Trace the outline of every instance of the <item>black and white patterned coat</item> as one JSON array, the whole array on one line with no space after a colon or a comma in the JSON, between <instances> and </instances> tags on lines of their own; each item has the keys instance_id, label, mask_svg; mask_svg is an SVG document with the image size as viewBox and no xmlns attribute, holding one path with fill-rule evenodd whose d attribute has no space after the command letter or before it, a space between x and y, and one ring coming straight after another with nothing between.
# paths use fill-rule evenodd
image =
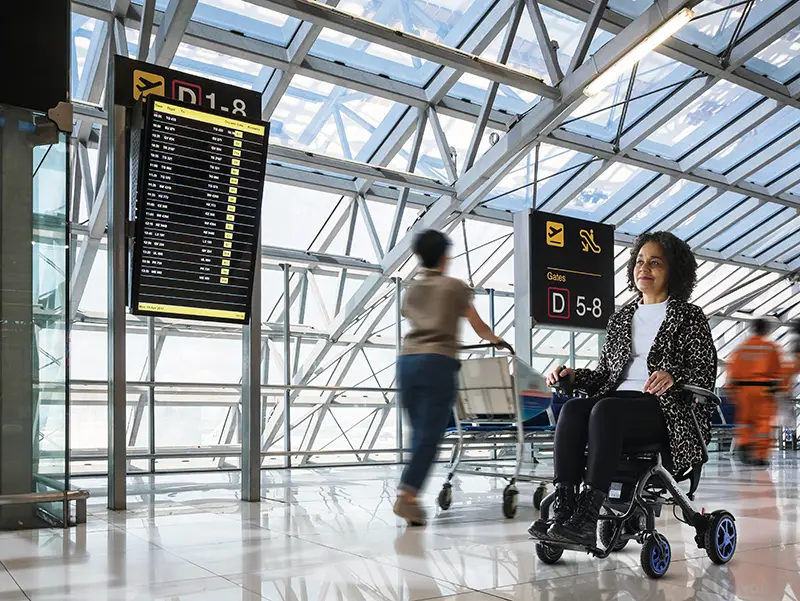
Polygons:
<instances>
[{"instance_id":1,"label":"black and white patterned coat","mask_svg":"<svg viewBox=\"0 0 800 601\"><path fill-rule=\"evenodd\" d=\"M657 334L647 359L649 373L664 370L673 376L675 385L690 384L713 390L717 372L717 356L707 319L699 307L680 300L669 299L665 318ZM576 369L576 387L592 396L604 396L616 390L623 380L624 371L631 357L632 343L632 321L638 302L634 301L612 315L607 326L607 334L597 369ZM679 474L702 462L702 448L697 439L690 409L691 396L672 387L659 400L667 426L674 473ZM711 440L711 409L697 408L696 413L706 445Z\"/></svg>"}]
</instances>

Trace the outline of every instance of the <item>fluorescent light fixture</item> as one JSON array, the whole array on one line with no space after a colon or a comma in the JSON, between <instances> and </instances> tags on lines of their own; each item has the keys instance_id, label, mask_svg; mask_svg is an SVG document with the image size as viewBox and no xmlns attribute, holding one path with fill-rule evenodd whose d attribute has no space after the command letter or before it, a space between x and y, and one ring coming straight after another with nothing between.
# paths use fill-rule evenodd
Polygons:
<instances>
[{"instance_id":1,"label":"fluorescent light fixture","mask_svg":"<svg viewBox=\"0 0 800 601\"><path fill-rule=\"evenodd\" d=\"M583 93L588 97L594 96L617 81L625 73L630 72L634 65L687 24L694 18L695 12L688 8L684 8L636 46L622 58L605 71L596 79L584 88Z\"/></svg>"}]
</instances>

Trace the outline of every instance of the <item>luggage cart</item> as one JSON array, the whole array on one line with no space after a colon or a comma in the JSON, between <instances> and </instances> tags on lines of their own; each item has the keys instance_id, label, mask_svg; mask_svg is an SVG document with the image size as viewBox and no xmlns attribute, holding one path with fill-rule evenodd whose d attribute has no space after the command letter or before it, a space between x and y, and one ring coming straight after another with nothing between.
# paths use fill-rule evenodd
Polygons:
<instances>
[{"instance_id":1,"label":"luggage cart","mask_svg":"<svg viewBox=\"0 0 800 601\"><path fill-rule=\"evenodd\" d=\"M448 433L457 437L452 454L450 471L437 499L441 510L448 510L452 503L452 479L456 473L478 474L506 479L508 483L503 492L503 513L506 518L512 518L516 515L518 500L517 481L540 481L534 496L534 506L539 505L546 494L546 481L526 475L520 475L525 441L553 431L555 422L552 409L552 395L541 375L513 354L513 349L509 347L510 355L462 360L459 376L458 396L454 412L455 426ZM516 447L516 459L511 474L497 466L478 465L470 466L461 461L466 448L497 449L498 445ZM543 413L547 414L550 425L526 427L525 422ZM477 345L462 348L466 351L491 347L491 345Z\"/></svg>"}]
</instances>

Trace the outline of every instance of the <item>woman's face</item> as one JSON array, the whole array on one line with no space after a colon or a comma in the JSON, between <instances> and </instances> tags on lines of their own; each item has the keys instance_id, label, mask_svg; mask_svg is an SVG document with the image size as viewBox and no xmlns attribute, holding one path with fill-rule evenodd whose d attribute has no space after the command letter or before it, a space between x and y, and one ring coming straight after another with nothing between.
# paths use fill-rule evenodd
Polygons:
<instances>
[{"instance_id":1,"label":"woman's face","mask_svg":"<svg viewBox=\"0 0 800 601\"><path fill-rule=\"evenodd\" d=\"M637 257L634 269L634 279L637 289L644 294L659 295L668 291L669 272L662 246L655 242L648 242L641 249Z\"/></svg>"}]
</instances>

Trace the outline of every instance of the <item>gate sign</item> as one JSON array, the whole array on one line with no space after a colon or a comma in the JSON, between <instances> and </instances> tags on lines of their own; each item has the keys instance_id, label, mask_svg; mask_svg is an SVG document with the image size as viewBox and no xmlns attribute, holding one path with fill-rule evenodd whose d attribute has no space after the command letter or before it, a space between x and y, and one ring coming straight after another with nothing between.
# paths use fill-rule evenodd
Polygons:
<instances>
[{"instance_id":1,"label":"gate sign","mask_svg":"<svg viewBox=\"0 0 800 601\"><path fill-rule=\"evenodd\" d=\"M531 315L535 324L580 329L604 330L609 317L615 309L614 280L614 226L532 210L530 214L531 271Z\"/></svg>"},{"instance_id":2,"label":"gate sign","mask_svg":"<svg viewBox=\"0 0 800 601\"><path fill-rule=\"evenodd\" d=\"M132 108L140 101L144 102L149 96L159 96L184 102L240 118L261 119L261 93L186 73L117 55L114 64L114 103Z\"/></svg>"}]
</instances>

